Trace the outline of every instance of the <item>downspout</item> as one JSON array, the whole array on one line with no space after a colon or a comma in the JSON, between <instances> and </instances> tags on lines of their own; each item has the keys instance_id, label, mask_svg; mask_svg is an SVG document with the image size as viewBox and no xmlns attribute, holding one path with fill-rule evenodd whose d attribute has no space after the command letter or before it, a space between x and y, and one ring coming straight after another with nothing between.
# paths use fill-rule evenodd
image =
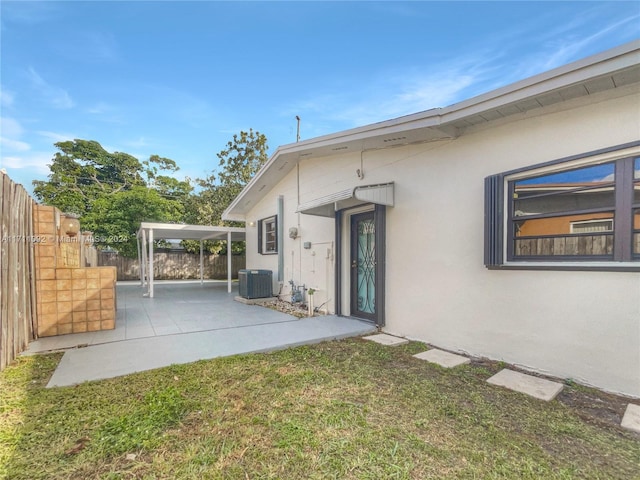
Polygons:
<instances>
[{"instance_id":1,"label":"downspout","mask_svg":"<svg viewBox=\"0 0 640 480\"><path fill-rule=\"evenodd\" d=\"M277 219L278 217L277 226L278 252L278 281L281 285L284 280L284 227L284 197L279 194L277 202Z\"/></svg>"}]
</instances>

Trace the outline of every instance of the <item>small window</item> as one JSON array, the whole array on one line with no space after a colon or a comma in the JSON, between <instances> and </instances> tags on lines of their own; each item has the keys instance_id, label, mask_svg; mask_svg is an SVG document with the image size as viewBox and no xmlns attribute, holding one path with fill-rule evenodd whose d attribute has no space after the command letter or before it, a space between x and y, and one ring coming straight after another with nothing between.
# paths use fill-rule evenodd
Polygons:
<instances>
[{"instance_id":1,"label":"small window","mask_svg":"<svg viewBox=\"0 0 640 480\"><path fill-rule=\"evenodd\" d=\"M278 250L277 227L277 216L273 216L268 218L263 219L258 222L258 251L262 254L275 254Z\"/></svg>"},{"instance_id":2,"label":"small window","mask_svg":"<svg viewBox=\"0 0 640 480\"><path fill-rule=\"evenodd\" d=\"M570 224L570 233L573 234L585 233L606 232L613 232L613 219L609 219L599 220L594 220L572 221Z\"/></svg>"},{"instance_id":3,"label":"small window","mask_svg":"<svg viewBox=\"0 0 640 480\"><path fill-rule=\"evenodd\" d=\"M485 181L485 264L491 268L513 262L572 262L576 261L603 262L627 262L640 260L640 158L621 158L587 163L586 158L575 157L565 161L558 161L524 170L509 172L489 177Z\"/></svg>"}]
</instances>

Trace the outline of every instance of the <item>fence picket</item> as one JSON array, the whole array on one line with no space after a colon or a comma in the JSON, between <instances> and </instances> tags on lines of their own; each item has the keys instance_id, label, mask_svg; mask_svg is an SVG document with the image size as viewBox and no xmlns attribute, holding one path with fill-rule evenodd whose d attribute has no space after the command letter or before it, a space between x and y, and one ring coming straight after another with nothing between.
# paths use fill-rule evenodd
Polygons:
<instances>
[{"instance_id":1,"label":"fence picket","mask_svg":"<svg viewBox=\"0 0 640 480\"><path fill-rule=\"evenodd\" d=\"M192 254L184 252L155 252L154 257L154 279L163 280L200 279L199 267L200 258L199 254ZM117 279L121 281L126 280L139 280L139 262L137 258L128 258L120 256L116 253L104 252L98 252L98 266L116 266L118 274ZM204 279L227 279L227 255L212 255L205 255L203 259ZM245 268L245 255L232 255L232 277L237 278L238 270Z\"/></svg>"},{"instance_id":2,"label":"fence picket","mask_svg":"<svg viewBox=\"0 0 640 480\"><path fill-rule=\"evenodd\" d=\"M3 172L0 181L0 240L1 244L0 261L0 371L12 362L34 337L36 294L35 271L33 248L33 201L21 184L16 184Z\"/></svg>"}]
</instances>

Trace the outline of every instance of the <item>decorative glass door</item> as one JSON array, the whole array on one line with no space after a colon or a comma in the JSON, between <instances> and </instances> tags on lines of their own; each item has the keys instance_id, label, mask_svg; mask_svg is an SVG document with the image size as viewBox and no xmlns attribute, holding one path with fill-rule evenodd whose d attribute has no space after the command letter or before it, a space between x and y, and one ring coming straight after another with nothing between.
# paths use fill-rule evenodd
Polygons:
<instances>
[{"instance_id":1,"label":"decorative glass door","mask_svg":"<svg viewBox=\"0 0 640 480\"><path fill-rule=\"evenodd\" d=\"M362 318L376 321L376 242L374 212L369 212L351 216L351 316Z\"/></svg>"}]
</instances>

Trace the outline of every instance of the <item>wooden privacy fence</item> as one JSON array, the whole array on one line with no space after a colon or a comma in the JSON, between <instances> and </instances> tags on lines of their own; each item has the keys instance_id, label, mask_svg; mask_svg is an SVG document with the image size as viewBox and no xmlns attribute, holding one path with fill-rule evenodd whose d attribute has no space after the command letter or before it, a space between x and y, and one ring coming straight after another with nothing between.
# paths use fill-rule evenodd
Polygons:
<instances>
[{"instance_id":1,"label":"wooden privacy fence","mask_svg":"<svg viewBox=\"0 0 640 480\"><path fill-rule=\"evenodd\" d=\"M200 279L200 255L183 252L154 252L154 279L163 280ZM129 280L139 280L140 276L139 263L138 259L122 257L116 253L104 252L98 252L98 266L115 266L117 270L117 277L118 281ZM203 275L205 279L227 279L227 255L208 254L203 256ZM245 255L232 255L232 278L237 278L239 269L245 269Z\"/></svg>"},{"instance_id":2,"label":"wooden privacy fence","mask_svg":"<svg viewBox=\"0 0 640 480\"><path fill-rule=\"evenodd\" d=\"M0 273L0 370L4 369L33 340L36 330L36 296L34 242L38 241L33 232L33 207L35 202L21 185L15 183L4 173L0 173L1 250Z\"/></svg>"}]
</instances>

